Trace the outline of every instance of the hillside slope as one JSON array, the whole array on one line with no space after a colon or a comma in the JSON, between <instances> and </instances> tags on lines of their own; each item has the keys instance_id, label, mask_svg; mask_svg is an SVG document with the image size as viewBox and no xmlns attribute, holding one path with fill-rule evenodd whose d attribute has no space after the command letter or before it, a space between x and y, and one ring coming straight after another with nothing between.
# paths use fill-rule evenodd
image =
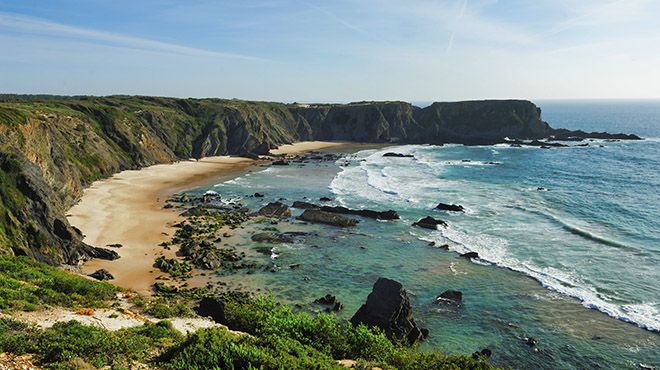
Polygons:
<instances>
[{"instance_id":1,"label":"hillside slope","mask_svg":"<svg viewBox=\"0 0 660 370\"><path fill-rule=\"evenodd\" d=\"M84 245L80 232L69 225L64 213L81 195L84 188L94 181L120 171L183 159L217 155L245 155L264 154L279 145L306 140L443 144L447 143L486 144L501 142L506 139L537 139L559 134L563 137L574 135L584 137L590 134L555 130L541 120L540 109L530 102L517 100L437 103L423 109L404 102L363 102L344 105L290 105L277 103L214 99L185 99L150 97L61 97L0 95L0 252L18 255L27 255L51 264L75 264L90 257L113 258L112 252Z\"/></svg>"}]
</instances>

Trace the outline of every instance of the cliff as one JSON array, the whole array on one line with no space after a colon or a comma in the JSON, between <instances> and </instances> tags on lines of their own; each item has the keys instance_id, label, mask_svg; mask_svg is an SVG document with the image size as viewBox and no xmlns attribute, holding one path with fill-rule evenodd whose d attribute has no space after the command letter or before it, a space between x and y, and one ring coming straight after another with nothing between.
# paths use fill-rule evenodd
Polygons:
<instances>
[{"instance_id":1,"label":"cliff","mask_svg":"<svg viewBox=\"0 0 660 370\"><path fill-rule=\"evenodd\" d=\"M303 105L216 99L183 99L152 97L64 97L0 95L0 252L25 255L53 264L73 264L90 257L113 257L108 252L82 244L80 233L69 225L64 214L91 182L120 171L189 158L228 154L243 155L265 154L279 145L304 140L325 140L366 142L491 144L510 139L537 139L555 136L564 138L589 137L588 133L553 129L541 119L540 109L530 102L516 100L437 103L423 109L404 102L364 102L341 105ZM631 136L597 133L594 137L636 138Z\"/></svg>"}]
</instances>

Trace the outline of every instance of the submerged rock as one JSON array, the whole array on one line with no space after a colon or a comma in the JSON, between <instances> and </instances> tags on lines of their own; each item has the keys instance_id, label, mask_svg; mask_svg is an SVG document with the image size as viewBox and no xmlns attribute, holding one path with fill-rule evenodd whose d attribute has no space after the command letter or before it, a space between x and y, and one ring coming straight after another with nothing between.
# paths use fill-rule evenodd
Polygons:
<instances>
[{"instance_id":1,"label":"submerged rock","mask_svg":"<svg viewBox=\"0 0 660 370\"><path fill-rule=\"evenodd\" d=\"M288 162L284 160L276 160L271 163L272 165L279 166L289 165L289 162Z\"/></svg>"},{"instance_id":2,"label":"submerged rock","mask_svg":"<svg viewBox=\"0 0 660 370\"><path fill-rule=\"evenodd\" d=\"M114 279L114 276L108 271L104 269L100 269L93 272L94 273L87 275L97 280L101 281L110 280Z\"/></svg>"},{"instance_id":3,"label":"submerged rock","mask_svg":"<svg viewBox=\"0 0 660 370\"><path fill-rule=\"evenodd\" d=\"M314 209L306 209L303 213L299 218L301 220L317 223L322 223L340 227L351 227L356 225L360 222L358 220L349 218L332 213Z\"/></svg>"},{"instance_id":4,"label":"submerged rock","mask_svg":"<svg viewBox=\"0 0 660 370\"><path fill-rule=\"evenodd\" d=\"M290 217L291 213L290 209L284 204L280 202L272 202L261 208L257 213L262 216L271 217Z\"/></svg>"},{"instance_id":5,"label":"submerged rock","mask_svg":"<svg viewBox=\"0 0 660 370\"><path fill-rule=\"evenodd\" d=\"M447 227L447 223L443 220L435 219L432 217L428 216L426 217L421 219L414 223L413 222L413 226L416 226L429 229L436 230L437 230L438 226L440 226Z\"/></svg>"},{"instance_id":6,"label":"submerged rock","mask_svg":"<svg viewBox=\"0 0 660 370\"><path fill-rule=\"evenodd\" d=\"M460 205L452 204L439 203L436 207L436 209L448 211L459 212L463 212L465 211L464 207Z\"/></svg>"},{"instance_id":7,"label":"submerged rock","mask_svg":"<svg viewBox=\"0 0 660 370\"><path fill-rule=\"evenodd\" d=\"M372 291L369 295L365 304L364 303L351 319L351 323L355 326L362 324L373 327L378 327L383 330L388 337L398 339L406 339L409 343L414 343L423 339L428 335L428 330L423 328L419 328L413 317L412 309L409 297L407 292L399 282L385 278L379 278L374 285Z\"/></svg>"},{"instance_id":8,"label":"submerged rock","mask_svg":"<svg viewBox=\"0 0 660 370\"><path fill-rule=\"evenodd\" d=\"M251 237L251 240L256 242L275 243L291 243L295 240L291 236L281 233L268 232L259 233L255 234Z\"/></svg>"},{"instance_id":9,"label":"submerged rock","mask_svg":"<svg viewBox=\"0 0 660 370\"><path fill-rule=\"evenodd\" d=\"M381 220L394 220L400 218L397 212L392 210L384 211L362 210L355 210L340 206L330 207L332 206L324 206L320 209L326 212L344 214L358 215L359 216Z\"/></svg>"}]
</instances>

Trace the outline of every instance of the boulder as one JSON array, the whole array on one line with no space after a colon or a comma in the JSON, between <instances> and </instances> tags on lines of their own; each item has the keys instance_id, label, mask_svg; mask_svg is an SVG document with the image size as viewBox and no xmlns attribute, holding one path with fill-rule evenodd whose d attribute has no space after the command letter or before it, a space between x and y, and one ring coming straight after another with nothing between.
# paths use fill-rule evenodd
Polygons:
<instances>
[{"instance_id":1,"label":"boulder","mask_svg":"<svg viewBox=\"0 0 660 370\"><path fill-rule=\"evenodd\" d=\"M263 232L255 234L251 237L251 240L256 242L273 243L290 243L294 242L293 237L284 233Z\"/></svg>"},{"instance_id":2,"label":"boulder","mask_svg":"<svg viewBox=\"0 0 660 370\"><path fill-rule=\"evenodd\" d=\"M258 192L255 192L253 196L257 198L263 198L264 196L264 195Z\"/></svg>"},{"instance_id":3,"label":"boulder","mask_svg":"<svg viewBox=\"0 0 660 370\"><path fill-rule=\"evenodd\" d=\"M436 209L448 211L459 212L463 212L465 211L464 207L460 205L452 204L439 203L436 207Z\"/></svg>"},{"instance_id":4,"label":"boulder","mask_svg":"<svg viewBox=\"0 0 660 370\"><path fill-rule=\"evenodd\" d=\"M315 300L314 303L316 303L324 305L334 305L337 301L335 296L330 294L326 294L326 295Z\"/></svg>"},{"instance_id":5,"label":"boulder","mask_svg":"<svg viewBox=\"0 0 660 370\"><path fill-rule=\"evenodd\" d=\"M416 226L429 229L436 230L437 230L438 226L439 225L445 227L447 227L447 223L444 221L427 216L427 217L421 219L414 223L413 222L413 226Z\"/></svg>"},{"instance_id":6,"label":"boulder","mask_svg":"<svg viewBox=\"0 0 660 370\"><path fill-rule=\"evenodd\" d=\"M298 219L302 220L315 223L322 223L340 227L351 227L357 225L359 221L358 220L349 218L328 212L323 211L314 209L306 209L303 213Z\"/></svg>"},{"instance_id":7,"label":"boulder","mask_svg":"<svg viewBox=\"0 0 660 370\"><path fill-rule=\"evenodd\" d=\"M407 292L399 282L385 278L379 278L374 285L372 291L369 295L365 304L364 303L351 319L351 323L355 326L362 324L372 327L380 327L388 337L395 339L406 339L409 343L414 343L423 339L428 335L428 330L419 328L413 317L412 309L409 297Z\"/></svg>"},{"instance_id":8,"label":"boulder","mask_svg":"<svg viewBox=\"0 0 660 370\"><path fill-rule=\"evenodd\" d=\"M408 158L412 158L415 156L411 154L405 154L392 152L388 152L384 154L383 153L383 157L389 157Z\"/></svg>"},{"instance_id":9,"label":"boulder","mask_svg":"<svg viewBox=\"0 0 660 370\"><path fill-rule=\"evenodd\" d=\"M479 258L479 256L477 252L469 252L467 253L462 254L459 256L465 258L469 259L473 259Z\"/></svg>"},{"instance_id":10,"label":"boulder","mask_svg":"<svg viewBox=\"0 0 660 370\"><path fill-rule=\"evenodd\" d=\"M455 303L461 303L462 301L462 292L453 290L447 290L442 293L437 297L436 298L436 303L444 302Z\"/></svg>"},{"instance_id":11,"label":"boulder","mask_svg":"<svg viewBox=\"0 0 660 370\"><path fill-rule=\"evenodd\" d=\"M270 164L277 166L282 166L289 165L289 162L288 162L284 160L277 160L275 161L274 161Z\"/></svg>"},{"instance_id":12,"label":"boulder","mask_svg":"<svg viewBox=\"0 0 660 370\"><path fill-rule=\"evenodd\" d=\"M302 209L318 209L321 208L317 205L310 203L302 201L295 201L292 205L293 208Z\"/></svg>"},{"instance_id":13,"label":"boulder","mask_svg":"<svg viewBox=\"0 0 660 370\"><path fill-rule=\"evenodd\" d=\"M358 215L359 216L381 220L392 220L399 219L399 216L397 212L392 210L384 211L362 210L355 210L340 206L330 207L332 206L324 206L320 209L326 212L344 214Z\"/></svg>"},{"instance_id":14,"label":"boulder","mask_svg":"<svg viewBox=\"0 0 660 370\"><path fill-rule=\"evenodd\" d=\"M199 305L195 309L197 314L203 317L209 317L217 323L226 323L225 312L225 304L223 300L219 298L205 297L201 299Z\"/></svg>"},{"instance_id":15,"label":"boulder","mask_svg":"<svg viewBox=\"0 0 660 370\"><path fill-rule=\"evenodd\" d=\"M290 217L291 213L290 209L284 204L280 202L272 202L269 203L258 211L258 215L270 217Z\"/></svg>"},{"instance_id":16,"label":"boulder","mask_svg":"<svg viewBox=\"0 0 660 370\"><path fill-rule=\"evenodd\" d=\"M86 255L92 258L104 259L105 260L115 260L119 258L119 254L115 251L104 248L88 246L83 246L85 251Z\"/></svg>"},{"instance_id":17,"label":"boulder","mask_svg":"<svg viewBox=\"0 0 660 370\"><path fill-rule=\"evenodd\" d=\"M100 270L96 270L94 273L87 275L97 280L101 281L110 280L114 279L114 276L108 271L104 269L98 269Z\"/></svg>"},{"instance_id":18,"label":"boulder","mask_svg":"<svg viewBox=\"0 0 660 370\"><path fill-rule=\"evenodd\" d=\"M332 201L332 198L326 197L320 197L319 200L323 202L328 202Z\"/></svg>"}]
</instances>

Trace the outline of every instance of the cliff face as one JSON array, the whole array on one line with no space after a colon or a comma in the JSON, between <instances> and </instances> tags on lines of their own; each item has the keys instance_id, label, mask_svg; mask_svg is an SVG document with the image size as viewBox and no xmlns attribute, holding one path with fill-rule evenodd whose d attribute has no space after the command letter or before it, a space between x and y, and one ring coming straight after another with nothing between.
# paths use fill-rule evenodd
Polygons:
<instances>
[{"instance_id":1,"label":"cliff face","mask_svg":"<svg viewBox=\"0 0 660 370\"><path fill-rule=\"evenodd\" d=\"M81 243L81 234L67 223L64 213L80 196L83 189L93 181L123 170L194 157L232 154L237 155L265 154L278 145L304 140L325 140L367 142L426 143L437 144L454 142L469 144L502 142L505 137L513 139L537 139L557 134L567 138L577 133L572 131L551 129L540 117L540 110L529 101L481 101L434 104L422 109L403 102L366 102L343 105L321 105L305 106L217 99L181 99L150 97L42 97L0 96L0 247L0 252L27 255L52 264L66 263L74 264L83 259L105 253ZM583 137L590 134L577 132Z\"/></svg>"}]
</instances>

